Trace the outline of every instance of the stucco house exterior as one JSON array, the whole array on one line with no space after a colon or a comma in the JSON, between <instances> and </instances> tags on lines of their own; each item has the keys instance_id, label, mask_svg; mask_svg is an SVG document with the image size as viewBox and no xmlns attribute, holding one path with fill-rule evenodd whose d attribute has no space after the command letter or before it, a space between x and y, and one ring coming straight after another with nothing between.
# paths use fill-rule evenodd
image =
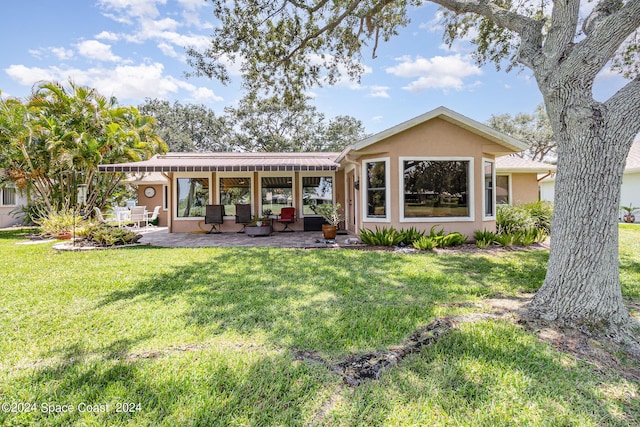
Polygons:
<instances>
[{"instance_id":1,"label":"stucco house exterior","mask_svg":"<svg viewBox=\"0 0 640 427\"><path fill-rule=\"evenodd\" d=\"M11 226L20 224L22 220L21 216L17 214L18 209L26 203L26 201L21 191L20 191L13 185L8 183L0 187L0 228L10 227ZM4 174L4 170L0 170L0 174Z\"/></svg>"},{"instance_id":2,"label":"stucco house exterior","mask_svg":"<svg viewBox=\"0 0 640 427\"><path fill-rule=\"evenodd\" d=\"M316 204L333 202L343 205L346 218L343 227L354 234L362 228L373 228L377 226L412 227L428 230L437 223L448 231L458 231L468 235L479 229L495 229L495 204L538 200L538 175L549 173L553 166L501 157L527 149L526 144L447 108L439 107L433 110L353 144L340 153L169 153L141 162L99 166L102 172L124 172L138 175L138 204L151 209L155 206L163 206L159 224L168 226L170 232L193 232L203 229L205 205L210 204L223 204L227 215L221 229L228 232L239 231L242 226L235 223L235 203L249 203L255 216L263 216L266 209L276 216L284 206L295 206L297 221L290 228L297 230L317 229L319 219L313 208Z\"/></svg>"}]
</instances>

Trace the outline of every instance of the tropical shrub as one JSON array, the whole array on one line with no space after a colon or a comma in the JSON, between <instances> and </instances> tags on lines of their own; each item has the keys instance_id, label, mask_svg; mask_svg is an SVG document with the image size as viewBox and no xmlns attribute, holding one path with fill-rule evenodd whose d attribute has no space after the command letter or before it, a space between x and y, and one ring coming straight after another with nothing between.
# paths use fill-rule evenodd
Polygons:
<instances>
[{"instance_id":1,"label":"tropical shrub","mask_svg":"<svg viewBox=\"0 0 640 427\"><path fill-rule=\"evenodd\" d=\"M377 225L375 230L365 229L360 229L360 238L363 243L376 246L386 246L390 247L398 244L404 240L404 236L393 227L385 227L379 228Z\"/></svg>"},{"instance_id":2,"label":"tropical shrub","mask_svg":"<svg viewBox=\"0 0 640 427\"><path fill-rule=\"evenodd\" d=\"M453 233L446 234L442 236L439 236L434 239L436 243L437 247L443 248L447 247L463 245L467 240L466 236L458 232L451 232Z\"/></svg>"},{"instance_id":3,"label":"tropical shrub","mask_svg":"<svg viewBox=\"0 0 640 427\"><path fill-rule=\"evenodd\" d=\"M509 233L501 233L503 234L498 234L496 238L496 243L504 247L509 247L513 246L515 240L514 235L515 234Z\"/></svg>"},{"instance_id":4,"label":"tropical shrub","mask_svg":"<svg viewBox=\"0 0 640 427\"><path fill-rule=\"evenodd\" d=\"M496 228L498 234L512 234L517 232L535 228L536 222L527 210L519 206L499 205L496 214Z\"/></svg>"},{"instance_id":5,"label":"tropical shrub","mask_svg":"<svg viewBox=\"0 0 640 427\"><path fill-rule=\"evenodd\" d=\"M54 211L49 213L35 220L35 223L40 227L42 235L46 237L56 237L62 234L71 232L73 230L83 226L87 221L77 213L71 210L65 209L66 210Z\"/></svg>"},{"instance_id":6,"label":"tropical shrub","mask_svg":"<svg viewBox=\"0 0 640 427\"><path fill-rule=\"evenodd\" d=\"M91 229L90 233L84 238L100 246L116 246L136 243L142 236L132 231L117 227L113 227L105 225L100 225Z\"/></svg>"},{"instance_id":7,"label":"tropical shrub","mask_svg":"<svg viewBox=\"0 0 640 427\"><path fill-rule=\"evenodd\" d=\"M496 242L496 237L497 237L496 233L486 230L476 230L474 233L474 239L478 248L484 249L488 248L492 244Z\"/></svg>"},{"instance_id":8,"label":"tropical shrub","mask_svg":"<svg viewBox=\"0 0 640 427\"><path fill-rule=\"evenodd\" d=\"M419 250L431 250L435 248L436 244L435 240L428 236L423 236L413 242L413 247Z\"/></svg>"},{"instance_id":9,"label":"tropical shrub","mask_svg":"<svg viewBox=\"0 0 640 427\"><path fill-rule=\"evenodd\" d=\"M420 231L413 227L408 228L410 229L400 229L400 233L403 239L401 243L403 243L407 245L411 245L418 240L425 236L425 233L422 231Z\"/></svg>"},{"instance_id":10,"label":"tropical shrub","mask_svg":"<svg viewBox=\"0 0 640 427\"><path fill-rule=\"evenodd\" d=\"M543 230L549 236L551 229L551 223L553 211L553 207L552 203L545 201L539 201L535 202L529 203L519 206L526 210L533 219L535 224L533 227L539 230Z\"/></svg>"}]
</instances>

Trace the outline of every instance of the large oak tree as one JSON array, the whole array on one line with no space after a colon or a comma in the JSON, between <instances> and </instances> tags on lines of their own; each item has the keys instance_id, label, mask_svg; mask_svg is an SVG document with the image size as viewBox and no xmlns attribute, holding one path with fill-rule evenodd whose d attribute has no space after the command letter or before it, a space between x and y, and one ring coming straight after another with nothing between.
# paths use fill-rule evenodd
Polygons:
<instances>
[{"instance_id":1,"label":"large oak tree","mask_svg":"<svg viewBox=\"0 0 640 427\"><path fill-rule=\"evenodd\" d=\"M531 304L531 313L545 319L604 332L637 348L637 327L623 303L619 278L617 217L621 182L626 158L635 135L640 131L640 84L637 36L640 25L640 0L600 0L596 2L528 0L517 2L501 0L430 0L447 10L445 38L450 41L462 36L473 37L478 61L517 64L531 69L541 91L557 144L557 174L551 250L546 280ZM362 72L361 53L369 49L375 50L378 42L395 36L410 20L410 8L426 2L418 0L214 0L214 13L218 23L208 49L189 52L195 72L224 80L228 78L224 65L232 61L240 62L246 88L257 91L267 88L280 94L285 101L296 98L306 88L325 82L333 83L342 72L357 78ZM595 100L592 93L595 77L611 64L630 80L605 102Z\"/></svg>"}]
</instances>

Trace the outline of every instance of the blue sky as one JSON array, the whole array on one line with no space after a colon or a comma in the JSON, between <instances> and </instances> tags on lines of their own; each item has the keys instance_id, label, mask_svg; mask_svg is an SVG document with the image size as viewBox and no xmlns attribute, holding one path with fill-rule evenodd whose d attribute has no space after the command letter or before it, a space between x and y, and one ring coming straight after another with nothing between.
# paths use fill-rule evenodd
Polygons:
<instances>
[{"instance_id":1,"label":"blue sky","mask_svg":"<svg viewBox=\"0 0 640 427\"><path fill-rule=\"evenodd\" d=\"M35 82L41 80L73 80L77 83L97 88L104 95L117 97L121 104L139 105L148 97L205 105L221 114L225 106L235 105L242 96L239 75L234 75L232 85L225 86L214 80L185 77L185 72L191 71L185 60L185 46L206 46L215 23L210 4L200 0L31 0L5 2L0 20L0 88L5 96L26 97ZM367 71L359 83L344 80L332 87L313 88L310 92L315 106L329 117L341 114L351 115L361 120L369 133L377 132L442 105L482 122L494 114L532 112L542 99L530 71L497 72L493 65L478 68L471 59L472 46L462 41L451 48L444 47L435 6L429 4L411 11L411 24L396 38L379 46L376 59L371 59L371 51L365 50L362 59ZM598 79L595 93L597 99L608 97L624 84L624 79L604 71Z\"/></svg>"}]
</instances>

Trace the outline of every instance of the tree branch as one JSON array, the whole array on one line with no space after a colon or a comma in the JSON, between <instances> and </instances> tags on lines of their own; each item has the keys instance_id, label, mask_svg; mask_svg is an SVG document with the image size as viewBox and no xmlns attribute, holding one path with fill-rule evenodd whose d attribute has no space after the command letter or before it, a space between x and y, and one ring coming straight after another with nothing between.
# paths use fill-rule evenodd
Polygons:
<instances>
[{"instance_id":1,"label":"tree branch","mask_svg":"<svg viewBox=\"0 0 640 427\"><path fill-rule=\"evenodd\" d=\"M553 6L549 31L544 44L544 53L547 58L559 57L565 55L565 47L571 44L575 37L579 18L580 0L567 0L563 1L554 1Z\"/></svg>"},{"instance_id":2,"label":"tree branch","mask_svg":"<svg viewBox=\"0 0 640 427\"><path fill-rule=\"evenodd\" d=\"M587 37L577 44L568 60L572 62L569 68L583 70L583 74L594 77L603 69L619 48L630 35L640 27L640 0L630 0L617 11L599 19L589 27L589 33Z\"/></svg>"},{"instance_id":3,"label":"tree branch","mask_svg":"<svg viewBox=\"0 0 640 427\"><path fill-rule=\"evenodd\" d=\"M607 100L604 104L606 108L612 115L623 118L631 117L635 117L640 109L640 76L628 83ZM640 123L636 123L635 133L640 132Z\"/></svg>"}]
</instances>

